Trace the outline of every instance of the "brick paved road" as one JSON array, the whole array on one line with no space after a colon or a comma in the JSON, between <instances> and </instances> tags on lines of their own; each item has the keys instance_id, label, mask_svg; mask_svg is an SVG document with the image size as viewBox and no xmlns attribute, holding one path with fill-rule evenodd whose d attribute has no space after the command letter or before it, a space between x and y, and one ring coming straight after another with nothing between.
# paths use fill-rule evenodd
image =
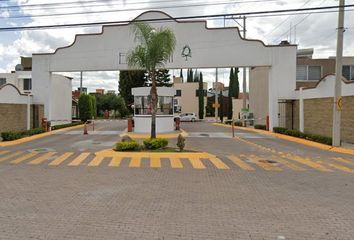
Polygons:
<instances>
[{"instance_id":1,"label":"brick paved road","mask_svg":"<svg viewBox=\"0 0 354 240\"><path fill-rule=\"evenodd\" d=\"M228 136L229 130L204 123L183 123L183 128L192 133L187 140L188 147L205 151L214 155L230 169L221 169L219 165L207 159L180 159L184 168L174 169L169 158L160 158L161 167L152 167L148 158L141 158L139 167L131 167L131 157L123 158L117 168L108 165L114 160L107 157L94 166L88 166L95 158L95 152L116 141L117 136L108 133L85 136L72 133L57 135L18 146L0 148L0 222L0 239L185 239L354 239L354 190L354 174L349 171L354 169L354 160L352 156L336 154L265 136L238 131L236 140ZM118 122L112 122L106 127L102 125L98 126L99 131L121 131L124 125ZM42 148L43 152L31 157L28 149ZM78 166L68 166L81 154L85 154ZM71 147L76 142L84 141L102 143L77 146ZM200 162L206 167L201 169L195 168ZM66 139L66 143L56 141ZM58 165L47 165L54 162Z\"/></svg>"}]
</instances>

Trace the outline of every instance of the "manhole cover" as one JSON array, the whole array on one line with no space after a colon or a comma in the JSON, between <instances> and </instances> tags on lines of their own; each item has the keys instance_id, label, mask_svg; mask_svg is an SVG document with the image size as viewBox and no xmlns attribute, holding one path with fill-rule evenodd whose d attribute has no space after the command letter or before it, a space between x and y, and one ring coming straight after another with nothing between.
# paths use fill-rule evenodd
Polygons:
<instances>
[{"instance_id":1,"label":"manhole cover","mask_svg":"<svg viewBox=\"0 0 354 240\"><path fill-rule=\"evenodd\" d=\"M200 136L209 137L209 134L202 133L201 135L200 133Z\"/></svg>"},{"instance_id":2,"label":"manhole cover","mask_svg":"<svg viewBox=\"0 0 354 240\"><path fill-rule=\"evenodd\" d=\"M92 142L93 145L97 145L101 144L101 142Z\"/></svg>"},{"instance_id":3,"label":"manhole cover","mask_svg":"<svg viewBox=\"0 0 354 240\"><path fill-rule=\"evenodd\" d=\"M276 164L277 162L273 160L261 160L258 162L268 163L272 164Z\"/></svg>"},{"instance_id":4,"label":"manhole cover","mask_svg":"<svg viewBox=\"0 0 354 240\"><path fill-rule=\"evenodd\" d=\"M53 152L54 150L55 149L45 148L40 148L36 149L32 149L28 151L30 152Z\"/></svg>"}]
</instances>

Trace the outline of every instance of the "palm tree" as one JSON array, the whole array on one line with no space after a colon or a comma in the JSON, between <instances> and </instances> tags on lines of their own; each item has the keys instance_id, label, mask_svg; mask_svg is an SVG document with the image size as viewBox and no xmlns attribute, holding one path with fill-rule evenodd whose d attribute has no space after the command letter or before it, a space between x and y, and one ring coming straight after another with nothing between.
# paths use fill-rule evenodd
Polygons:
<instances>
[{"instance_id":1,"label":"palm tree","mask_svg":"<svg viewBox=\"0 0 354 240\"><path fill-rule=\"evenodd\" d=\"M135 36L135 41L139 43L133 50L129 52L127 58L128 66L131 68L136 67L141 69L145 69L148 73L152 83L151 85L150 96L151 115L151 138L156 138L156 115L158 98L156 86L156 70L159 68L163 68L166 63L174 51L176 43L175 35L170 29L164 28L155 29L148 24L141 22L136 22L132 24L132 29Z\"/></svg>"}]
</instances>

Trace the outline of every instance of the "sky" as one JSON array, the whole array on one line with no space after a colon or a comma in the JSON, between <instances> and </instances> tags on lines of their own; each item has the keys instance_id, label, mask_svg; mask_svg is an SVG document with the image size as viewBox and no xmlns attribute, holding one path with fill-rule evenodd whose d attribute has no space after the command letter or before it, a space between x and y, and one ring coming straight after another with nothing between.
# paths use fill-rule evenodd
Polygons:
<instances>
[{"instance_id":1,"label":"sky","mask_svg":"<svg viewBox=\"0 0 354 240\"><path fill-rule=\"evenodd\" d=\"M182 0L178 1L170 0L103 0L99 1L87 0L0 0L0 27L7 27L90 22L101 21L117 21L133 19L141 13L148 10L161 10L174 17L178 17L198 15L221 14L235 13L282 9L327 6L338 5L338 0L238 0L234 1L226 0ZM298 44L298 48L314 48L314 58L327 58L335 55L337 18L337 13L331 13L263 17L247 17L247 38L261 40L268 44L279 44L282 39ZM92 27L88 28L70 28L8 32L0 31L0 72L11 72L20 61L20 56L30 56L34 53L45 53L52 52L57 48L71 44L75 38L75 34L84 33L100 32L102 27ZM118 90L118 71L109 72L83 72L84 87L88 87L89 91L93 91L97 88L104 88L108 90ZM345 15L344 56L354 56L354 7L351 11L347 11ZM220 19L216 20L208 20L208 27L224 27L236 26L240 23L232 19L225 20ZM215 69L203 69L204 80L211 86L211 82L215 80ZM228 85L229 69L219 69L218 80ZM65 15L61 16L52 14L87 12L91 11L112 11L107 13L93 14ZM73 78L73 89L79 87L79 73L65 73ZM354 4L354 1L347 0L345 4ZM171 72L171 75L179 75L179 71ZM242 80L242 71L238 77ZM37 6L29 5L48 4ZM52 5L59 2L59 5Z\"/></svg>"}]
</instances>

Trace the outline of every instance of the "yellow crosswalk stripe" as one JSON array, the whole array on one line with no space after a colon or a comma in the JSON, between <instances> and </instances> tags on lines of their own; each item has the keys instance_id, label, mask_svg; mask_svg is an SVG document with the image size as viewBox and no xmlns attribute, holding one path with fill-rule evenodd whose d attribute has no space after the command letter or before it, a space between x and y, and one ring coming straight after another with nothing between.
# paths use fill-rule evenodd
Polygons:
<instances>
[{"instance_id":1,"label":"yellow crosswalk stripe","mask_svg":"<svg viewBox=\"0 0 354 240\"><path fill-rule=\"evenodd\" d=\"M10 162L13 164L18 164L26 160L39 154L38 152L33 152L29 153L18 158Z\"/></svg>"},{"instance_id":2,"label":"yellow crosswalk stripe","mask_svg":"<svg viewBox=\"0 0 354 240\"><path fill-rule=\"evenodd\" d=\"M317 161L320 163L323 163L335 169L346 172L350 173L354 173L354 170L348 167L337 164L329 163L321 161Z\"/></svg>"},{"instance_id":3,"label":"yellow crosswalk stripe","mask_svg":"<svg viewBox=\"0 0 354 240\"><path fill-rule=\"evenodd\" d=\"M199 158L193 157L195 158L188 158L188 159L192 165L193 168L198 169L203 169L207 168L205 166Z\"/></svg>"},{"instance_id":4,"label":"yellow crosswalk stripe","mask_svg":"<svg viewBox=\"0 0 354 240\"><path fill-rule=\"evenodd\" d=\"M216 157L209 157L209 159L208 157L209 161L213 163L216 168L221 169L225 169L223 170L230 169L225 163L218 158Z\"/></svg>"},{"instance_id":5,"label":"yellow crosswalk stripe","mask_svg":"<svg viewBox=\"0 0 354 240\"><path fill-rule=\"evenodd\" d=\"M160 168L161 166L161 162L160 158L156 157L152 157L151 159L150 157L150 167L153 168Z\"/></svg>"},{"instance_id":6,"label":"yellow crosswalk stripe","mask_svg":"<svg viewBox=\"0 0 354 240\"><path fill-rule=\"evenodd\" d=\"M23 153L24 152L15 152L13 153L12 153L1 158L0 157L0 162L8 160L19 155Z\"/></svg>"},{"instance_id":7,"label":"yellow crosswalk stripe","mask_svg":"<svg viewBox=\"0 0 354 240\"><path fill-rule=\"evenodd\" d=\"M229 159L238 166L242 169L248 171L254 171L255 169L246 163L236 156L234 155L230 155L226 157Z\"/></svg>"},{"instance_id":8,"label":"yellow crosswalk stripe","mask_svg":"<svg viewBox=\"0 0 354 240\"><path fill-rule=\"evenodd\" d=\"M49 163L48 165L51 166L57 166L67 159L72 155L75 153L72 152L67 152L63 154L54 160Z\"/></svg>"},{"instance_id":9,"label":"yellow crosswalk stripe","mask_svg":"<svg viewBox=\"0 0 354 240\"><path fill-rule=\"evenodd\" d=\"M266 162L266 159L259 157L255 155L248 155L247 158L260 167L267 171L282 171L282 169L278 167Z\"/></svg>"},{"instance_id":10,"label":"yellow crosswalk stripe","mask_svg":"<svg viewBox=\"0 0 354 240\"><path fill-rule=\"evenodd\" d=\"M181 160L178 158L170 158L170 163L172 168L176 168L180 169L184 167L183 166Z\"/></svg>"},{"instance_id":11,"label":"yellow crosswalk stripe","mask_svg":"<svg viewBox=\"0 0 354 240\"><path fill-rule=\"evenodd\" d=\"M0 151L0 155L3 155L10 152L11 151L4 150L6 151Z\"/></svg>"},{"instance_id":12,"label":"yellow crosswalk stripe","mask_svg":"<svg viewBox=\"0 0 354 240\"><path fill-rule=\"evenodd\" d=\"M315 169L319 171L326 172L332 172L332 170L325 167L319 163L318 163L314 161L310 158L305 158L292 154L281 154L279 155L287 159L292 160L297 162Z\"/></svg>"},{"instance_id":13,"label":"yellow crosswalk stripe","mask_svg":"<svg viewBox=\"0 0 354 240\"><path fill-rule=\"evenodd\" d=\"M108 166L113 167L119 167L123 158L121 157L113 157Z\"/></svg>"},{"instance_id":14,"label":"yellow crosswalk stripe","mask_svg":"<svg viewBox=\"0 0 354 240\"><path fill-rule=\"evenodd\" d=\"M354 167L354 162L351 161L340 157L333 157L335 158L330 158L332 159L336 161L337 161L348 164L349 165L353 165Z\"/></svg>"},{"instance_id":15,"label":"yellow crosswalk stripe","mask_svg":"<svg viewBox=\"0 0 354 240\"><path fill-rule=\"evenodd\" d=\"M81 164L90 154L89 152L86 152L82 153L78 156L71 162L67 165L70 166L77 166Z\"/></svg>"},{"instance_id":16,"label":"yellow crosswalk stripe","mask_svg":"<svg viewBox=\"0 0 354 240\"><path fill-rule=\"evenodd\" d=\"M104 156L95 156L93 160L88 164L88 166L93 167L99 166L103 160L104 158Z\"/></svg>"},{"instance_id":17,"label":"yellow crosswalk stripe","mask_svg":"<svg viewBox=\"0 0 354 240\"><path fill-rule=\"evenodd\" d=\"M305 169L301 167L286 160L273 155L273 157L275 160L276 161L295 171L305 171Z\"/></svg>"},{"instance_id":18,"label":"yellow crosswalk stripe","mask_svg":"<svg viewBox=\"0 0 354 240\"><path fill-rule=\"evenodd\" d=\"M132 157L130 161L129 167L140 167L141 163L141 158L139 157Z\"/></svg>"},{"instance_id":19,"label":"yellow crosswalk stripe","mask_svg":"<svg viewBox=\"0 0 354 240\"><path fill-rule=\"evenodd\" d=\"M41 164L42 162L46 160L50 157L56 154L56 152L50 152L46 153L35 159L28 163L28 164L35 165Z\"/></svg>"}]
</instances>

